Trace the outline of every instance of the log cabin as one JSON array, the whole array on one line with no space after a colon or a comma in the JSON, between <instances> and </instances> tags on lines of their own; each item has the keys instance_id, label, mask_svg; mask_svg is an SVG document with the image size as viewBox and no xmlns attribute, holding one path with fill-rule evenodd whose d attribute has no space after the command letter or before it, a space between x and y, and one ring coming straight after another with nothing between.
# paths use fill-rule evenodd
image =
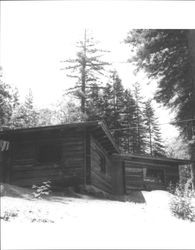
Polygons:
<instances>
[{"instance_id":1,"label":"log cabin","mask_svg":"<svg viewBox=\"0 0 195 250\"><path fill-rule=\"evenodd\" d=\"M88 122L83 122L52 126L8 130L0 132L0 182L3 182L25 187L29 187L50 180L52 183L53 188L57 190L69 186L92 186L102 191L115 195L122 195L127 194L132 190L142 190L165 189L170 182L176 183L179 179L179 166L191 163L187 160L164 158L159 158L130 154L124 154L120 153L119 149L106 125L102 122L96 121L90 121Z\"/></svg>"}]
</instances>

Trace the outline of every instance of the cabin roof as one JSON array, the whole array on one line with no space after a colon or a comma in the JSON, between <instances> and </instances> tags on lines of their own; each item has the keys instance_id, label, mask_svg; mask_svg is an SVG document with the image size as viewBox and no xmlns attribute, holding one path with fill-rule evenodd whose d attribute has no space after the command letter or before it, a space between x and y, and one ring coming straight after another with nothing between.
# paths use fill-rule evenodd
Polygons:
<instances>
[{"instance_id":1,"label":"cabin roof","mask_svg":"<svg viewBox=\"0 0 195 250\"><path fill-rule=\"evenodd\" d=\"M11 140L15 136L32 134L37 133L42 133L60 130L58 131L63 131L75 128L81 131L91 132L97 140L101 143L103 147L108 150L109 153L119 153L119 151L118 147L114 141L114 140L109 130L104 122L100 121L86 121L88 122L83 122L71 123L60 125L44 126L28 128L20 128L10 129L3 131L0 132L0 138L3 139Z\"/></svg>"},{"instance_id":2,"label":"cabin roof","mask_svg":"<svg viewBox=\"0 0 195 250\"><path fill-rule=\"evenodd\" d=\"M129 154L113 154L113 157L116 158L125 160L129 161L128 160L133 162L134 161L143 161L147 163L148 162L156 164L163 164L180 165L184 165L192 163L192 161L187 159L178 159L174 158L160 157L155 157L143 155Z\"/></svg>"}]
</instances>

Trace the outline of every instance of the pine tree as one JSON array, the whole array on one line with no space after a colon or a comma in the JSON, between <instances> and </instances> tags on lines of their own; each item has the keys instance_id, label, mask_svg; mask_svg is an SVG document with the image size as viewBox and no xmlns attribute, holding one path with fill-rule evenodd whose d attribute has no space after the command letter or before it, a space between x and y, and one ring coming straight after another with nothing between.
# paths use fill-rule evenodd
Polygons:
<instances>
[{"instance_id":1,"label":"pine tree","mask_svg":"<svg viewBox=\"0 0 195 250\"><path fill-rule=\"evenodd\" d=\"M119 129L121 128L121 121L122 117L121 116L124 105L123 104L123 99L124 89L122 85L121 80L118 75L116 71L115 70L110 72L109 82L104 89L103 96L103 101L101 101L101 107L103 112L103 116L102 117L105 121L107 125L113 132L113 137L114 137L117 144L121 147L122 139L122 133Z\"/></svg>"},{"instance_id":2,"label":"pine tree","mask_svg":"<svg viewBox=\"0 0 195 250\"><path fill-rule=\"evenodd\" d=\"M88 96L88 100L86 102L86 106L87 120L102 120L104 115L103 106L104 106L103 91L104 90L100 89L99 88L97 84L94 84L93 88L89 94ZM102 94L101 91L102 90Z\"/></svg>"},{"instance_id":3,"label":"pine tree","mask_svg":"<svg viewBox=\"0 0 195 250\"><path fill-rule=\"evenodd\" d=\"M55 117L56 119L56 112L48 108L42 108L38 110L38 119L37 117L38 122L38 126L48 126L53 125L57 123Z\"/></svg>"},{"instance_id":4,"label":"pine tree","mask_svg":"<svg viewBox=\"0 0 195 250\"><path fill-rule=\"evenodd\" d=\"M145 102L144 115L145 122L147 134L147 149L148 153L152 156L164 156L165 154L164 146L162 141L161 134L157 119L155 116L155 113L151 103L151 100L149 100Z\"/></svg>"},{"instance_id":5,"label":"pine tree","mask_svg":"<svg viewBox=\"0 0 195 250\"><path fill-rule=\"evenodd\" d=\"M156 156L165 156L165 148L163 143L162 136L160 129L158 125L158 123L156 123L153 128L154 130L154 138L153 151L153 155Z\"/></svg>"},{"instance_id":6,"label":"pine tree","mask_svg":"<svg viewBox=\"0 0 195 250\"><path fill-rule=\"evenodd\" d=\"M24 103L19 105L16 105L10 122L11 126L11 127L18 128L25 128L34 127L38 126L38 112L35 110L34 105L33 97L32 92L30 89L29 92L25 99Z\"/></svg>"},{"instance_id":7,"label":"pine tree","mask_svg":"<svg viewBox=\"0 0 195 250\"><path fill-rule=\"evenodd\" d=\"M56 107L55 118L57 124L64 124L76 122L80 122L86 120L86 118L82 112L81 111L79 106L72 100L67 101L67 103L63 98L57 105Z\"/></svg>"},{"instance_id":8,"label":"pine tree","mask_svg":"<svg viewBox=\"0 0 195 250\"><path fill-rule=\"evenodd\" d=\"M124 152L129 153L134 153L134 149L135 139L136 138L135 133L136 132L135 129L136 124L135 117L136 108L135 101L132 94L130 90L125 90L124 95L124 99L123 101L124 105L124 109L122 115L123 118L122 121L123 135L124 139L123 148Z\"/></svg>"},{"instance_id":9,"label":"pine tree","mask_svg":"<svg viewBox=\"0 0 195 250\"><path fill-rule=\"evenodd\" d=\"M122 127L122 117L121 115L123 111L124 107L124 102L123 104L124 98L124 88L123 88L121 80L118 75L116 71L114 71L112 76L113 78L113 127L117 129L123 128ZM123 142L124 140L123 135L123 131L121 130L117 130L119 131L115 131L114 135L115 139L119 145L120 149L123 150Z\"/></svg>"},{"instance_id":10,"label":"pine tree","mask_svg":"<svg viewBox=\"0 0 195 250\"><path fill-rule=\"evenodd\" d=\"M71 73L66 76L76 79L76 83L73 88L69 89L68 93L71 93L81 100L81 110L84 114L86 111L86 102L90 94L97 85L100 89L101 85L101 79L104 74L104 69L106 65L110 64L99 59L107 52L97 48L97 42L94 41L94 38L87 36L86 29L85 31L84 37L83 41L78 42L77 46L79 50L77 54L75 59L64 60L69 65L64 68Z\"/></svg>"},{"instance_id":11,"label":"pine tree","mask_svg":"<svg viewBox=\"0 0 195 250\"><path fill-rule=\"evenodd\" d=\"M136 65L138 70L144 69L149 78L156 79L158 83L158 89L155 95L155 99L176 112L176 117L177 125L181 130L183 135L185 135L185 130L186 124L179 121L192 119L193 121L189 122L190 131L188 138L192 161L195 162L195 120L195 74L195 30L180 29L174 30L164 30L160 29L146 30L141 29L129 32L126 42L127 43L134 47L135 55L132 60ZM193 182L195 187L195 163L192 163L193 174L194 178Z\"/></svg>"},{"instance_id":12,"label":"pine tree","mask_svg":"<svg viewBox=\"0 0 195 250\"><path fill-rule=\"evenodd\" d=\"M135 135L134 138L134 142L133 149L134 153L143 154L145 154L146 150L146 130L144 124L142 108L143 102L142 104L142 99L143 99L140 92L141 92L140 84L139 83L135 83L133 87L134 87L135 108L135 119L134 117L135 123L135 127L136 127L134 131Z\"/></svg>"},{"instance_id":13,"label":"pine tree","mask_svg":"<svg viewBox=\"0 0 195 250\"><path fill-rule=\"evenodd\" d=\"M12 112L11 100L12 101L11 89L9 85L4 83L2 80L2 76L1 75L0 82L0 128L1 130L4 129L5 125L7 128Z\"/></svg>"},{"instance_id":14,"label":"pine tree","mask_svg":"<svg viewBox=\"0 0 195 250\"><path fill-rule=\"evenodd\" d=\"M101 105L102 114L102 118L105 122L109 129L110 128L112 127L112 85L109 83L108 82L103 90L102 100Z\"/></svg>"}]
</instances>

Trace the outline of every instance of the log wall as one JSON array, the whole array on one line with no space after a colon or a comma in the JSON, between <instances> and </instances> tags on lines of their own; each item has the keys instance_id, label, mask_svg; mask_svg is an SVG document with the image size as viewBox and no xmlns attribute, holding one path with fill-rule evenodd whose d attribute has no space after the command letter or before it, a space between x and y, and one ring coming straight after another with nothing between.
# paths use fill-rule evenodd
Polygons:
<instances>
[{"instance_id":1,"label":"log wall","mask_svg":"<svg viewBox=\"0 0 195 250\"><path fill-rule=\"evenodd\" d=\"M84 179L84 138L82 133L71 133L56 135L55 136L49 135L45 136L41 135L37 137L32 137L14 140L13 149L11 164L11 183L16 185L29 187L35 184L39 184L47 180L51 180L55 184L61 186L65 186L82 184ZM58 145L61 149L61 156L58 162L51 163L40 163L38 160L38 155L40 146L48 145L48 144Z\"/></svg>"},{"instance_id":2,"label":"log wall","mask_svg":"<svg viewBox=\"0 0 195 250\"><path fill-rule=\"evenodd\" d=\"M139 166L134 165L133 163L125 162L125 173L124 171L125 177L125 191L127 194L132 190L139 190L143 189L144 185L143 172L143 168Z\"/></svg>"},{"instance_id":3,"label":"log wall","mask_svg":"<svg viewBox=\"0 0 195 250\"><path fill-rule=\"evenodd\" d=\"M90 146L91 152L91 185L92 185L106 192L111 193L112 193L112 188L111 169L111 159L110 157L98 142L91 136L90 141L91 148ZM106 170L105 173L101 172L100 161L100 155L104 155L103 156L105 160L105 166Z\"/></svg>"},{"instance_id":4,"label":"log wall","mask_svg":"<svg viewBox=\"0 0 195 250\"><path fill-rule=\"evenodd\" d=\"M175 164L163 164L150 162L146 162L135 160L137 161L124 160L125 172L125 191L127 194L132 190L153 190L160 189L162 190L167 188L170 183L170 182L175 183L179 181L179 170L177 165ZM161 170L163 173L164 181L162 182L150 181L146 176L147 169Z\"/></svg>"}]
</instances>

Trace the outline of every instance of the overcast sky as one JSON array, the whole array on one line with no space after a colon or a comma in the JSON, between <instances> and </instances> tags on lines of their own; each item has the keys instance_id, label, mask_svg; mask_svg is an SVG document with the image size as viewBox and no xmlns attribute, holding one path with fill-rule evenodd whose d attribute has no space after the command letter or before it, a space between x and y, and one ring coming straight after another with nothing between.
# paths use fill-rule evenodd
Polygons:
<instances>
[{"instance_id":1,"label":"overcast sky","mask_svg":"<svg viewBox=\"0 0 195 250\"><path fill-rule=\"evenodd\" d=\"M122 42L126 37L129 30L133 28L195 28L194 18L195 2L171 2L167 1L163 2L147 1L3 1L1 4L1 64L3 68L3 78L6 83L17 86L22 98L26 95L30 87L34 96L36 105L40 107L45 107L57 101L62 96L62 91L71 86L71 81L65 77L65 72L60 70L64 65L60 62L75 55L75 45L78 40L82 39L85 27L91 31L96 39L100 41L100 47L111 51L109 58L113 65L118 71L125 87L129 87L137 80L133 74L131 65L125 63L130 56L130 49ZM144 85L144 92L146 96L151 97L154 93L154 85L148 86ZM166 111L161 111L165 118L160 117L160 122L166 122L170 119ZM140 76L142 83L148 82ZM183 19L183 13L186 13Z\"/></svg>"}]
</instances>

